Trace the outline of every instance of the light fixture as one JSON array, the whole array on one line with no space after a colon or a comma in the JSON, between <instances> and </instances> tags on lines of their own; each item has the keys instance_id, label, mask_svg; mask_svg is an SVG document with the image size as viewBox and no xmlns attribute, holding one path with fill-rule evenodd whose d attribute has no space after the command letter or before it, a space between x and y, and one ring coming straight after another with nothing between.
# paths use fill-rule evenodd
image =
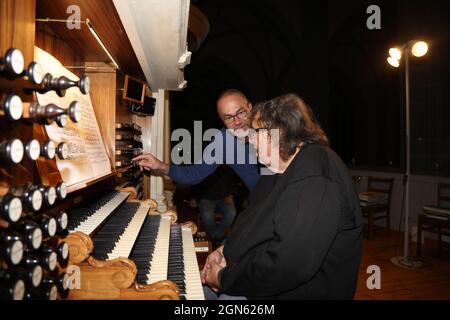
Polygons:
<instances>
[{"instance_id":1,"label":"light fixture","mask_svg":"<svg viewBox=\"0 0 450 320\"><path fill-rule=\"evenodd\" d=\"M402 55L402 53L400 49L396 48L391 48L389 51L389 55L394 59L399 61L401 59Z\"/></svg>"},{"instance_id":2,"label":"light fixture","mask_svg":"<svg viewBox=\"0 0 450 320\"><path fill-rule=\"evenodd\" d=\"M86 24L88 27L90 31L108 56L116 68L119 69L119 67L117 63L101 40L94 28L90 20L88 19L86 19Z\"/></svg>"},{"instance_id":3,"label":"light fixture","mask_svg":"<svg viewBox=\"0 0 450 320\"><path fill-rule=\"evenodd\" d=\"M113 64L116 69L120 69L118 64L115 60L98 35L90 20L91 19L81 20L76 20L76 21L64 19L53 19L49 18L41 19L43 18L38 18L34 21L41 22L49 22L68 23L66 22L75 23L83 23L87 25L90 31L96 40L102 48ZM70 67L73 68L78 68L76 67ZM86 68L88 67L84 67L82 68Z\"/></svg>"},{"instance_id":4,"label":"light fixture","mask_svg":"<svg viewBox=\"0 0 450 320\"><path fill-rule=\"evenodd\" d=\"M399 60L396 59L391 56L392 57L388 57L387 60L390 65L396 68L397 68L401 65L400 64Z\"/></svg>"},{"instance_id":5,"label":"light fixture","mask_svg":"<svg viewBox=\"0 0 450 320\"><path fill-rule=\"evenodd\" d=\"M427 43L422 41L415 42L411 49L411 53L416 57L423 57L428 51L428 47Z\"/></svg>"},{"instance_id":6,"label":"light fixture","mask_svg":"<svg viewBox=\"0 0 450 320\"><path fill-rule=\"evenodd\" d=\"M416 261L409 256L409 204L410 176L411 172L410 167L410 75L409 62L410 54L416 57L422 57L428 52L428 46L425 42L412 40L406 43L400 48L391 48L389 51L388 63L394 67L399 68L401 56L404 55L405 84L406 130L406 162L405 185L405 198L404 233L404 249L403 256L391 258L391 262L396 265L405 268L412 268L419 267L424 264L420 261Z\"/></svg>"}]
</instances>

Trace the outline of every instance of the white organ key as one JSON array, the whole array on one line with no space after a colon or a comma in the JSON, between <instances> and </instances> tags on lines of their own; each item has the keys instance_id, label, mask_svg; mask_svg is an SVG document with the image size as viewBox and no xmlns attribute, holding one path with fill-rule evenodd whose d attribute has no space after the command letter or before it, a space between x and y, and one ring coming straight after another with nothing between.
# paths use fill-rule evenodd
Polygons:
<instances>
[{"instance_id":1,"label":"white organ key","mask_svg":"<svg viewBox=\"0 0 450 320\"><path fill-rule=\"evenodd\" d=\"M200 271L198 265L192 233L190 228L183 227L182 230L183 256L185 277L186 295L186 300L205 300L203 289L200 276Z\"/></svg>"},{"instance_id":2,"label":"white organ key","mask_svg":"<svg viewBox=\"0 0 450 320\"><path fill-rule=\"evenodd\" d=\"M171 218L169 217L162 216L160 222L158 230L158 234L155 242L155 246L153 254L153 258L150 264L149 272L148 270L147 274L147 285L158 281L167 279L168 259L169 247Z\"/></svg>"},{"instance_id":3,"label":"white organ key","mask_svg":"<svg viewBox=\"0 0 450 320\"><path fill-rule=\"evenodd\" d=\"M126 192L121 192L118 194L105 205L98 210L93 214L85 221L80 224L75 230L69 230L75 232L77 231L85 233L86 235L90 235L113 211L130 195Z\"/></svg>"},{"instance_id":4,"label":"white organ key","mask_svg":"<svg viewBox=\"0 0 450 320\"><path fill-rule=\"evenodd\" d=\"M139 208L130 222L123 234L119 238L112 251L108 256L108 261L116 258L123 257L127 258L130 254L132 250L134 244L138 236L140 230L150 209L150 205L145 205L141 204Z\"/></svg>"}]
</instances>

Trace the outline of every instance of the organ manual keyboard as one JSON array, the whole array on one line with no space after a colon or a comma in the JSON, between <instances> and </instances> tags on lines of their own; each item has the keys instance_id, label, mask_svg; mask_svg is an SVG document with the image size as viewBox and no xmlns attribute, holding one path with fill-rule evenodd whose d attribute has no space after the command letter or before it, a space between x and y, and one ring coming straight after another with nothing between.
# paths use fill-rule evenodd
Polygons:
<instances>
[{"instance_id":1,"label":"organ manual keyboard","mask_svg":"<svg viewBox=\"0 0 450 320\"><path fill-rule=\"evenodd\" d=\"M177 218L175 212L169 211L161 215L155 213L157 205L154 200L140 201L130 200L123 202L128 197L128 193L114 191L95 202L82 207L75 208L68 211L69 220L68 229L71 233L67 238L70 248L70 264L74 264L80 268L80 289L72 288L68 299L191 299L200 300L204 299L199 270L196 258L192 232L195 226L175 224Z\"/></svg>"}]
</instances>

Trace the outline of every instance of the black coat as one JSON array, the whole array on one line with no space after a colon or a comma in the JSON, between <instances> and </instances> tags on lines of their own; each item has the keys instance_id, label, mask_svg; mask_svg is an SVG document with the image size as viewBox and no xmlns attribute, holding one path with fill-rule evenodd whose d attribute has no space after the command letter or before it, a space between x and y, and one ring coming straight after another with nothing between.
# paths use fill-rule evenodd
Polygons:
<instances>
[{"instance_id":1,"label":"black coat","mask_svg":"<svg viewBox=\"0 0 450 320\"><path fill-rule=\"evenodd\" d=\"M352 299L355 291L362 251L362 218L359 200L346 167L337 155L330 149L317 144L303 146L283 174L262 177L250 196L250 207L239 214L224 247L224 254L228 266L221 271L219 280L224 293L235 296L245 296L249 298L264 299Z\"/></svg>"}]
</instances>

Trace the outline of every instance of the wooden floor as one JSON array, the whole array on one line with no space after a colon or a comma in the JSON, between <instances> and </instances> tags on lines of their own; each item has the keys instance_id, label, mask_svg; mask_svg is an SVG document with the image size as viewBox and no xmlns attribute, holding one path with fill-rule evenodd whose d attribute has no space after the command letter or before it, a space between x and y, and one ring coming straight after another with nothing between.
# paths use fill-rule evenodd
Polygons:
<instances>
[{"instance_id":1,"label":"wooden floor","mask_svg":"<svg viewBox=\"0 0 450 320\"><path fill-rule=\"evenodd\" d=\"M391 261L391 257L403 256L403 234L376 228L375 235L372 240L364 239L363 256L360 269L358 285L355 296L355 300L392 300L441 299L450 300L450 250L447 249L442 256L437 257L437 244L429 241L424 244L422 259L424 263L424 267L413 269L406 269L396 266ZM367 274L367 268L372 265L376 265L380 267L381 271L381 290L369 290L366 283L371 274ZM196 214L187 209L185 207L183 211L186 215L182 221L192 220L196 222ZM203 267L207 254L198 255L199 263ZM411 256L415 256L416 250L416 243L411 243L411 248L410 252Z\"/></svg>"},{"instance_id":2,"label":"wooden floor","mask_svg":"<svg viewBox=\"0 0 450 320\"><path fill-rule=\"evenodd\" d=\"M425 263L422 268L406 269L394 265L390 260L393 257L403 255L403 235L392 231L388 231L384 230L377 230L376 234L372 240L364 240L363 258L362 259L357 290L355 297L356 300L401 300L418 299L422 300L437 299L441 299L450 300L450 250L443 251L442 255L438 256L435 243L430 242L426 242L421 260ZM381 270L381 290L369 290L366 283L371 274L367 274L367 268L372 265L378 265ZM411 255L415 255L416 243L411 243Z\"/></svg>"}]
</instances>

